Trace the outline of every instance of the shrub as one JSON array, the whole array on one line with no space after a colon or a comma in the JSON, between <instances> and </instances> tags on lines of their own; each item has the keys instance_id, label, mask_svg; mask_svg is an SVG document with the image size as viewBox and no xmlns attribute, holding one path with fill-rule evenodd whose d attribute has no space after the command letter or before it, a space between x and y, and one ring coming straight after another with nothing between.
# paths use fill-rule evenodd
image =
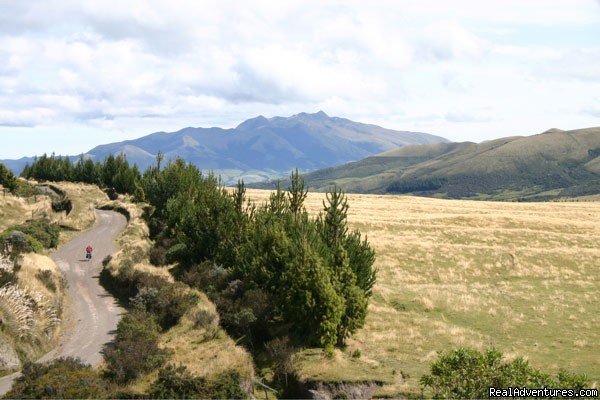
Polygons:
<instances>
[{"instance_id":1,"label":"shrub","mask_svg":"<svg viewBox=\"0 0 600 400\"><path fill-rule=\"evenodd\" d=\"M49 270L41 270L43 271L38 271L36 274L36 278L40 280L44 285L48 289L53 292L56 292L57 288L52 272Z\"/></svg>"},{"instance_id":2,"label":"shrub","mask_svg":"<svg viewBox=\"0 0 600 400\"><path fill-rule=\"evenodd\" d=\"M6 167L5 165L0 163L0 185L12 192L17 188L17 181L11 170Z\"/></svg>"},{"instance_id":3,"label":"shrub","mask_svg":"<svg viewBox=\"0 0 600 400\"><path fill-rule=\"evenodd\" d=\"M17 230L10 231L6 231L0 234L0 248L5 254L9 254L13 259L24 253L32 252L41 253L43 250L41 243L31 236Z\"/></svg>"},{"instance_id":4,"label":"shrub","mask_svg":"<svg viewBox=\"0 0 600 400\"><path fill-rule=\"evenodd\" d=\"M201 328L207 328L214 325L218 325L218 318L217 314L205 309L198 310L192 315L192 319L194 323L194 326L196 329Z\"/></svg>"},{"instance_id":5,"label":"shrub","mask_svg":"<svg viewBox=\"0 0 600 400\"><path fill-rule=\"evenodd\" d=\"M20 180L16 180L16 188L12 191L16 196L23 197L31 197L42 193L40 189L36 186L25 181Z\"/></svg>"},{"instance_id":6,"label":"shrub","mask_svg":"<svg viewBox=\"0 0 600 400\"><path fill-rule=\"evenodd\" d=\"M73 204L71 200L66 197L62 197L60 198L52 201L51 206L53 211L58 212L65 211L67 215L69 215L73 208Z\"/></svg>"},{"instance_id":7,"label":"shrub","mask_svg":"<svg viewBox=\"0 0 600 400\"><path fill-rule=\"evenodd\" d=\"M45 248L55 248L59 245L60 228L57 224L53 224L47 219L37 219L28 221L25 223L17 226L9 227L6 231L19 231L34 238Z\"/></svg>"},{"instance_id":8,"label":"shrub","mask_svg":"<svg viewBox=\"0 0 600 400\"><path fill-rule=\"evenodd\" d=\"M14 382L11 390L4 397L6 398L107 398L110 388L109 384L103 380L97 371L90 366L75 358L60 358L46 364L26 363L23 368L21 375Z\"/></svg>"},{"instance_id":9,"label":"shrub","mask_svg":"<svg viewBox=\"0 0 600 400\"><path fill-rule=\"evenodd\" d=\"M277 338L266 343L265 347L268 353L273 360L274 370L276 380L284 382L286 387L288 386L288 375L294 373L294 368L293 357L296 350L291 344L288 337L281 338Z\"/></svg>"},{"instance_id":10,"label":"shrub","mask_svg":"<svg viewBox=\"0 0 600 400\"><path fill-rule=\"evenodd\" d=\"M147 312L137 309L127 314L119 321L114 342L108 345L105 350L104 357L107 364L106 375L117 383L125 383L137 378L141 374L154 370L164 363L167 357L166 352L158 348L159 328L152 316Z\"/></svg>"},{"instance_id":11,"label":"shrub","mask_svg":"<svg viewBox=\"0 0 600 400\"><path fill-rule=\"evenodd\" d=\"M163 266L167 264L166 254L167 250L167 249L161 246L157 246L159 247L154 247L150 249L149 255L149 259L150 263L156 266Z\"/></svg>"},{"instance_id":12,"label":"shrub","mask_svg":"<svg viewBox=\"0 0 600 400\"><path fill-rule=\"evenodd\" d=\"M476 350L464 348L458 348L442 354L431 365L430 374L422 376L420 381L423 387L431 390L434 398L489 398L488 387L559 387L579 389L589 386L587 379L584 375L571 374L561 371L558 375L556 380L549 375L531 367L526 360L519 358L512 361L504 361L502 353L494 349L490 349L480 352Z\"/></svg>"},{"instance_id":13,"label":"shrub","mask_svg":"<svg viewBox=\"0 0 600 400\"><path fill-rule=\"evenodd\" d=\"M198 398L242 399L247 398L247 394L243 391L240 385L240 375L235 371L227 371L219 375L213 380L193 376L184 365L179 367L169 365L160 370L158 379L152 384L150 397L154 398L169 399Z\"/></svg>"},{"instance_id":14,"label":"shrub","mask_svg":"<svg viewBox=\"0 0 600 400\"><path fill-rule=\"evenodd\" d=\"M110 200L114 201L118 199L118 194L116 190L114 188L110 187L111 188L107 188L105 191Z\"/></svg>"}]
</instances>

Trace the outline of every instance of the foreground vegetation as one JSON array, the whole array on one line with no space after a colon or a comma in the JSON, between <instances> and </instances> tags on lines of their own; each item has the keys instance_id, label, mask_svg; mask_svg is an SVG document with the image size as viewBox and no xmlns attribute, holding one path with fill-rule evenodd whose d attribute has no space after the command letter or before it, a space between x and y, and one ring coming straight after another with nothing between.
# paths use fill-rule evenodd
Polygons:
<instances>
[{"instance_id":1,"label":"foreground vegetation","mask_svg":"<svg viewBox=\"0 0 600 400\"><path fill-rule=\"evenodd\" d=\"M151 236L156 239L159 251L154 254L153 261L158 264L177 262L181 266L177 276L193 286L210 287L209 294L217 304L224 326L233 334L244 337L254 347L274 338L289 335L302 344L319 345L331 352L334 345L343 345L347 337L364 324L368 300L375 280L374 253L358 231L348 231L346 224L347 201L341 192L334 190L327 198L322 215L314 219L310 218L303 205L307 192L297 171L292 176L288 193L278 190L264 207L256 207L246 202L244 184L240 183L234 193L228 193L214 176L203 176L196 167L178 160L161 169L162 158L159 153L156 165L141 175L136 166L130 167L124 156L110 156L102 162L94 163L81 157L74 166L68 158L42 156L26 167L21 175L27 178L94 182L122 193L133 194L138 201L146 200L154 207L147 215Z\"/></svg>"},{"instance_id":2,"label":"foreground vegetation","mask_svg":"<svg viewBox=\"0 0 600 400\"><path fill-rule=\"evenodd\" d=\"M306 380L347 381L379 380L384 383L377 396L419 395L421 390L420 377L429 372L430 363L437 359L437 352L460 346L482 349L494 346L510 359L525 356L532 366L554 375L562 368L575 373L586 373L592 385L600 382L600 330L600 293L598 289L600 257L597 240L600 235L600 202L511 203L444 200L403 196L349 195L348 225L366 234L377 255L376 265L378 276L365 325L349 341L345 351L336 351L332 359L325 358L319 351L303 350L296 359L301 378ZM324 194L309 193L305 204L310 213L319 213ZM248 197L260 203L267 200L272 192L248 189Z\"/></svg>"},{"instance_id":3,"label":"foreground vegetation","mask_svg":"<svg viewBox=\"0 0 600 400\"><path fill-rule=\"evenodd\" d=\"M191 312L195 306L186 309L172 327L161 326L161 308L171 303L167 295L160 295L160 284L153 293L151 284L134 284L133 300L142 292L144 305L132 326L156 323L156 328L142 330L175 340L175 332L181 325L209 327L219 323L254 352L260 375L282 385L289 379L350 382L377 381L383 384L376 396L421 395L421 389L432 395L438 390L459 390L458 384L445 389L421 376L436 377L431 362L444 364L445 357L437 352L461 346L482 350L495 346L504 353L502 366L523 355L538 376L557 376L562 367L577 374L587 373L592 385L599 380L598 317L598 249L593 239L599 235L597 224L600 208L597 203L546 203L530 204L453 201L390 196L349 195L349 208L339 191L328 195L306 193L297 177L289 192L246 191L242 185L226 193L215 178L199 176L195 168L180 162L141 176L137 198L143 197L155 206L145 213L155 245L148 255L155 264L178 263L173 275L179 280L206 291L215 302L220 315ZM371 302L362 328L360 309L341 312L348 315L313 337L300 327L314 326L315 320L300 321L271 305L282 300L275 291L288 282L272 270L258 268L263 263L283 269L312 256L315 265L330 265L329 282L336 282L335 290L351 290L353 282ZM190 390L212 387L201 375L182 370L175 364L167 370L145 369L129 384L144 386L142 393L172 393L170 384L162 385L167 378ZM367 275L347 267L350 254L361 254ZM299 289L326 287L319 284L321 273L298 280L311 283ZM379 281L373 286L356 283L371 275L377 268ZM316 237L317 247L297 246L296 239ZM110 261L115 277L130 267L121 262ZM171 357L159 340L152 357ZM369 235L369 241L351 239L353 228ZM325 238L338 238L339 247L329 245ZM373 266L371 259L371 245L379 257ZM304 249L298 260L289 248ZM310 268L290 269L289 276ZM573 383L582 382L578 375L570 375ZM287 286L290 294L303 292ZM348 241L361 251L349 250ZM142 269L166 270L148 265ZM152 306L155 294L160 307ZM296 213L294 204L305 205ZM327 230L337 222L340 229ZM247 201L246 196L256 201L255 206Z\"/></svg>"}]
</instances>

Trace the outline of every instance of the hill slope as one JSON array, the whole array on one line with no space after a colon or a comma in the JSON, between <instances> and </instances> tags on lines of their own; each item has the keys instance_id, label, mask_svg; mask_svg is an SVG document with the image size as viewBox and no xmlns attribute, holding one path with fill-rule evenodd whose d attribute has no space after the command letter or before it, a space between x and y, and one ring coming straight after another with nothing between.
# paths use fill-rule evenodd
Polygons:
<instances>
[{"instance_id":1,"label":"hill slope","mask_svg":"<svg viewBox=\"0 0 600 400\"><path fill-rule=\"evenodd\" d=\"M408 146L334 168L325 169L306 174L305 179L312 190L322 190L334 184L352 192L373 193L412 193L429 196L453 198L524 199L543 199L568 196L576 196L600 193L600 127L566 131L554 129L541 134L525 137L509 137L481 143L442 143L417 146Z\"/></svg>"},{"instance_id":2,"label":"hill slope","mask_svg":"<svg viewBox=\"0 0 600 400\"><path fill-rule=\"evenodd\" d=\"M205 170L212 170L222 175L225 181L234 181L238 178L243 178L247 181L258 181L288 173L294 168L307 171L341 164L373 155L404 145L443 142L447 139L423 133L396 131L335 117L329 117L323 111L313 114L302 113L286 118L280 117L266 118L262 116L247 120L233 129L209 128L187 128L172 133L158 132L138 139L98 146L87 153L92 159L101 160L110 154L124 153L130 162L135 162L143 169L155 162L156 155L160 150L167 160L181 157ZM4 162L18 173L28 159L22 159L17 162Z\"/></svg>"}]
</instances>

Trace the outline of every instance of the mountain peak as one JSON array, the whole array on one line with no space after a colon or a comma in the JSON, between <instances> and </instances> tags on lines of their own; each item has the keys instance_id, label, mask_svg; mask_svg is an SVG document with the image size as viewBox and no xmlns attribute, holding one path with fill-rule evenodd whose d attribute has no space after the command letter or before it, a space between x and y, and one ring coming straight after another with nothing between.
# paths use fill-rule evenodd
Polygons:
<instances>
[{"instance_id":1,"label":"mountain peak","mask_svg":"<svg viewBox=\"0 0 600 400\"><path fill-rule=\"evenodd\" d=\"M552 128L547 130L543 132L542 133L542 134L557 133L564 132L563 130L555 128Z\"/></svg>"},{"instance_id":2,"label":"mountain peak","mask_svg":"<svg viewBox=\"0 0 600 400\"><path fill-rule=\"evenodd\" d=\"M269 120L262 115L247 120L239 124L236 128L237 129L247 130L254 129L267 124L269 123Z\"/></svg>"},{"instance_id":3,"label":"mountain peak","mask_svg":"<svg viewBox=\"0 0 600 400\"><path fill-rule=\"evenodd\" d=\"M313 114L309 113L303 112L293 115L290 119L295 119L316 120L322 120L331 118L326 114L326 113L321 110Z\"/></svg>"}]
</instances>

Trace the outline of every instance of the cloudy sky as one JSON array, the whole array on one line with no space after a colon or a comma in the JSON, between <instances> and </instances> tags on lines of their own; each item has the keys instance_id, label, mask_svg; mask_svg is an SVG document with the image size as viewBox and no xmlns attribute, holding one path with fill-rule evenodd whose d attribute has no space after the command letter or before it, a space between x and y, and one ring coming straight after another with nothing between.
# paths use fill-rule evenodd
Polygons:
<instances>
[{"instance_id":1,"label":"cloudy sky","mask_svg":"<svg viewBox=\"0 0 600 400\"><path fill-rule=\"evenodd\" d=\"M173 131L188 126L213 126L232 127L246 119L261 114L267 117L317 111L396 129L430 132L455 140L480 141L502 136L535 134L552 127L568 129L600 125L600 0L555 0L353 1L106 1L0 1L0 159L46 152L78 154L97 144L137 137L159 130Z\"/></svg>"}]
</instances>

